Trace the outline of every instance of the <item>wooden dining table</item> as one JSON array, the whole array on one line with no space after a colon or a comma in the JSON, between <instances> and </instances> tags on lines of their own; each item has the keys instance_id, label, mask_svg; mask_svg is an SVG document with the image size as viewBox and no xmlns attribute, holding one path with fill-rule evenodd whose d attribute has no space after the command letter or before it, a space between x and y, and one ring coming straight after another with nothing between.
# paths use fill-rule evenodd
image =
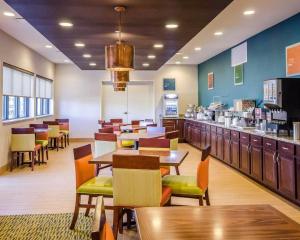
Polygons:
<instances>
[{"instance_id":1,"label":"wooden dining table","mask_svg":"<svg viewBox=\"0 0 300 240\"><path fill-rule=\"evenodd\" d=\"M274 208L269 205L237 205L233 206L216 206L194 207L157 207L139 208L135 209L136 218L139 234L141 240L170 240L201 239L244 240L242 239L253 240L266 240L285 239L292 240L300 239L300 225L295 222Z\"/></svg>"},{"instance_id":2,"label":"wooden dining table","mask_svg":"<svg viewBox=\"0 0 300 240\"><path fill-rule=\"evenodd\" d=\"M163 166L171 166L175 167L175 169L178 176L179 174L179 167L180 165L184 160L188 154L188 151L184 150L159 151L155 150L129 150L119 149L115 151L101 156L99 156L90 161L89 162L89 163L94 164L112 164L114 154L121 155L140 155L155 156L159 156L160 158L160 165Z\"/></svg>"}]
</instances>

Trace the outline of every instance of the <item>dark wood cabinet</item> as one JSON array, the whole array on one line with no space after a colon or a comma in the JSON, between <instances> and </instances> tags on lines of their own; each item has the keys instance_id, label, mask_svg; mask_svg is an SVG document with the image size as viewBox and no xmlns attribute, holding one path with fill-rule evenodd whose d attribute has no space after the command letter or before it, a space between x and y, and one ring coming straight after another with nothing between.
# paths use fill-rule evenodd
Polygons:
<instances>
[{"instance_id":1,"label":"dark wood cabinet","mask_svg":"<svg viewBox=\"0 0 300 240\"><path fill-rule=\"evenodd\" d=\"M205 148L206 144L206 125L204 124L201 125L200 140L200 148L203 148L201 149Z\"/></svg>"},{"instance_id":2,"label":"dark wood cabinet","mask_svg":"<svg viewBox=\"0 0 300 240\"><path fill-rule=\"evenodd\" d=\"M275 140L264 138L263 141L263 182L268 186L273 189L277 189L278 176L277 171L278 173L277 166L277 160L276 162L277 156L277 150L276 152L277 146L276 148L277 143Z\"/></svg>"},{"instance_id":3,"label":"dark wood cabinet","mask_svg":"<svg viewBox=\"0 0 300 240\"><path fill-rule=\"evenodd\" d=\"M245 173L248 174L250 174L250 135L245 133L240 133L240 170Z\"/></svg>"},{"instance_id":4,"label":"dark wood cabinet","mask_svg":"<svg viewBox=\"0 0 300 240\"><path fill-rule=\"evenodd\" d=\"M217 156L217 128L215 126L211 126L210 142L211 144L210 143L211 147L211 155L215 157Z\"/></svg>"},{"instance_id":5,"label":"dark wood cabinet","mask_svg":"<svg viewBox=\"0 0 300 240\"><path fill-rule=\"evenodd\" d=\"M250 152L251 165L250 166L251 170L250 171L251 176L260 182L262 181L262 171L263 167L262 163L263 151L262 141L262 137L251 135L250 138L251 143Z\"/></svg>"},{"instance_id":6,"label":"dark wood cabinet","mask_svg":"<svg viewBox=\"0 0 300 240\"><path fill-rule=\"evenodd\" d=\"M185 140L187 143L191 143L191 126L190 122L188 122L186 121L184 125L184 136Z\"/></svg>"},{"instance_id":7,"label":"dark wood cabinet","mask_svg":"<svg viewBox=\"0 0 300 240\"><path fill-rule=\"evenodd\" d=\"M230 130L224 129L224 136L223 140L224 144L223 155L223 161L229 164L231 164L231 141Z\"/></svg>"},{"instance_id":8,"label":"dark wood cabinet","mask_svg":"<svg viewBox=\"0 0 300 240\"><path fill-rule=\"evenodd\" d=\"M216 157L221 160L223 160L224 147L223 138L223 129L221 128L217 128L217 132L216 147L217 148Z\"/></svg>"},{"instance_id":9,"label":"dark wood cabinet","mask_svg":"<svg viewBox=\"0 0 300 240\"><path fill-rule=\"evenodd\" d=\"M195 147L200 148L200 130L199 126L195 125L193 125L191 129L193 130L191 130L192 138L192 145Z\"/></svg>"},{"instance_id":10,"label":"dark wood cabinet","mask_svg":"<svg viewBox=\"0 0 300 240\"><path fill-rule=\"evenodd\" d=\"M296 187L295 168L295 148L293 144L286 143L282 142L278 142L278 154L277 158L278 168L278 190L283 194L286 196L291 198L295 198L296 191Z\"/></svg>"},{"instance_id":11,"label":"dark wood cabinet","mask_svg":"<svg viewBox=\"0 0 300 240\"><path fill-rule=\"evenodd\" d=\"M239 168L240 166L240 147L239 136L239 132L235 131L231 131L231 165L236 168Z\"/></svg>"},{"instance_id":12,"label":"dark wood cabinet","mask_svg":"<svg viewBox=\"0 0 300 240\"><path fill-rule=\"evenodd\" d=\"M300 146L297 146L296 149L296 201L298 201L300 205Z\"/></svg>"},{"instance_id":13,"label":"dark wood cabinet","mask_svg":"<svg viewBox=\"0 0 300 240\"><path fill-rule=\"evenodd\" d=\"M211 129L210 125L206 125L206 134L205 145L211 145Z\"/></svg>"}]
</instances>

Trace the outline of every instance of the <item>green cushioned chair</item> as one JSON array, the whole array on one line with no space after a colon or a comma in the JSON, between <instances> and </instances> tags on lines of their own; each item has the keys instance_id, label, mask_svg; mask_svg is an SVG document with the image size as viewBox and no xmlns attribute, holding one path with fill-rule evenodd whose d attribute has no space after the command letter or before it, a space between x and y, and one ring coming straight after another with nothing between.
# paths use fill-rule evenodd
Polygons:
<instances>
[{"instance_id":1,"label":"green cushioned chair","mask_svg":"<svg viewBox=\"0 0 300 240\"><path fill-rule=\"evenodd\" d=\"M209 166L209 162L210 146L208 146L202 150L202 154L201 161L198 166L197 171L197 177L192 176L172 175L164 176L162 182L164 187L170 187L172 190L172 196L190 198L194 198L199 199L199 205L203 205L203 197L206 201L206 205L210 205L209 197L208 192L208 182Z\"/></svg>"},{"instance_id":2,"label":"green cushioned chair","mask_svg":"<svg viewBox=\"0 0 300 240\"><path fill-rule=\"evenodd\" d=\"M74 213L70 229L74 229L78 216L80 208L86 208L86 213L84 214L88 217L90 208L93 208L92 201L93 197L103 196L104 197L108 197L112 198L113 196L112 177L108 176L95 176L96 171L95 170L95 164L89 164L89 161L93 159L92 152L91 144L89 144L84 146L80 147L74 149L75 168L76 176L76 200ZM81 203L81 196L84 195L88 196L88 203L86 204Z\"/></svg>"},{"instance_id":3,"label":"green cushioned chair","mask_svg":"<svg viewBox=\"0 0 300 240\"><path fill-rule=\"evenodd\" d=\"M135 143L134 141L128 140L122 140L121 142L121 146L124 147L134 147Z\"/></svg>"},{"instance_id":4,"label":"green cushioned chair","mask_svg":"<svg viewBox=\"0 0 300 240\"><path fill-rule=\"evenodd\" d=\"M48 144L48 140L36 140L36 142L35 140L36 144L40 144L42 147L46 147Z\"/></svg>"}]
</instances>

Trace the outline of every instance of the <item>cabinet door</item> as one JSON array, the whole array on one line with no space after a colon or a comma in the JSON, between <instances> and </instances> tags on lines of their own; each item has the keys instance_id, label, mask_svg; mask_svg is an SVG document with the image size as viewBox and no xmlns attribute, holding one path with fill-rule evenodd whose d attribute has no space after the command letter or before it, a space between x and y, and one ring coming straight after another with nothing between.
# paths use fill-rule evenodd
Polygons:
<instances>
[{"instance_id":1,"label":"cabinet door","mask_svg":"<svg viewBox=\"0 0 300 240\"><path fill-rule=\"evenodd\" d=\"M189 129L188 131L189 125L187 122L184 124L184 137L186 142L188 142L188 133Z\"/></svg>"},{"instance_id":2,"label":"cabinet door","mask_svg":"<svg viewBox=\"0 0 300 240\"><path fill-rule=\"evenodd\" d=\"M221 160L223 160L224 145L223 140L223 135L219 135L218 133L217 138L217 158Z\"/></svg>"},{"instance_id":3,"label":"cabinet door","mask_svg":"<svg viewBox=\"0 0 300 240\"><path fill-rule=\"evenodd\" d=\"M217 156L217 134L214 132L212 132L211 135L211 155L215 157Z\"/></svg>"},{"instance_id":4,"label":"cabinet door","mask_svg":"<svg viewBox=\"0 0 300 240\"><path fill-rule=\"evenodd\" d=\"M276 151L266 151L264 148L263 155L263 182L270 187L274 189L277 189L277 168L276 155Z\"/></svg>"},{"instance_id":5,"label":"cabinet door","mask_svg":"<svg viewBox=\"0 0 300 240\"><path fill-rule=\"evenodd\" d=\"M206 131L202 129L200 133L200 148L205 148L206 144Z\"/></svg>"},{"instance_id":6,"label":"cabinet door","mask_svg":"<svg viewBox=\"0 0 300 240\"><path fill-rule=\"evenodd\" d=\"M262 155L263 155L262 151L262 147L252 146L251 149L250 153L251 157L251 170L250 172L252 177L260 181L262 181Z\"/></svg>"},{"instance_id":7,"label":"cabinet door","mask_svg":"<svg viewBox=\"0 0 300 240\"><path fill-rule=\"evenodd\" d=\"M211 134L210 130L206 130L206 135L205 144L207 145L211 145Z\"/></svg>"},{"instance_id":8,"label":"cabinet door","mask_svg":"<svg viewBox=\"0 0 300 240\"><path fill-rule=\"evenodd\" d=\"M239 146L239 141L233 140L232 139L231 146L231 151L232 161L231 163L233 167L238 168L239 168L239 153L240 155Z\"/></svg>"},{"instance_id":9,"label":"cabinet door","mask_svg":"<svg viewBox=\"0 0 300 240\"><path fill-rule=\"evenodd\" d=\"M231 164L231 142L230 138L228 138L224 137L224 150L223 159L226 163Z\"/></svg>"},{"instance_id":10,"label":"cabinet door","mask_svg":"<svg viewBox=\"0 0 300 240\"><path fill-rule=\"evenodd\" d=\"M297 190L297 194L296 198L299 203L300 203L300 157L297 157L296 162L296 180Z\"/></svg>"},{"instance_id":11,"label":"cabinet door","mask_svg":"<svg viewBox=\"0 0 300 240\"><path fill-rule=\"evenodd\" d=\"M240 146L240 170L245 173L248 174L250 174L250 156L249 151L250 146L249 144L241 143Z\"/></svg>"},{"instance_id":12,"label":"cabinet door","mask_svg":"<svg viewBox=\"0 0 300 240\"><path fill-rule=\"evenodd\" d=\"M177 129L179 132L179 142L184 142L184 137L185 139L184 134L184 119L178 119L177 122Z\"/></svg>"},{"instance_id":13,"label":"cabinet door","mask_svg":"<svg viewBox=\"0 0 300 240\"><path fill-rule=\"evenodd\" d=\"M289 198L295 198L295 160L293 156L286 156L279 154L278 157L278 185L279 191Z\"/></svg>"}]
</instances>

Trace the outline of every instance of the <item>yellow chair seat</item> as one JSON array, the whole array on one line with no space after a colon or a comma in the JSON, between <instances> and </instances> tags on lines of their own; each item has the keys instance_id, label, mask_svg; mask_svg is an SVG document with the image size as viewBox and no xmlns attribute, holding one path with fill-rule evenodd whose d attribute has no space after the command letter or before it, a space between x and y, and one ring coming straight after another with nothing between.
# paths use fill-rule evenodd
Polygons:
<instances>
[{"instance_id":1,"label":"yellow chair seat","mask_svg":"<svg viewBox=\"0 0 300 240\"><path fill-rule=\"evenodd\" d=\"M48 140L36 140L35 143L41 145L43 147L47 146L48 144Z\"/></svg>"},{"instance_id":2,"label":"yellow chair seat","mask_svg":"<svg viewBox=\"0 0 300 240\"><path fill-rule=\"evenodd\" d=\"M113 196L112 177L106 176L100 176L91 179L83 184L77 188L77 193L84 194L90 194L109 195Z\"/></svg>"},{"instance_id":3,"label":"yellow chair seat","mask_svg":"<svg viewBox=\"0 0 300 240\"><path fill-rule=\"evenodd\" d=\"M69 134L69 130L61 130L59 131L65 135L68 135Z\"/></svg>"},{"instance_id":4,"label":"yellow chair seat","mask_svg":"<svg viewBox=\"0 0 300 240\"><path fill-rule=\"evenodd\" d=\"M134 141L128 140L122 140L121 142L121 146L124 147L133 147L135 143Z\"/></svg>"},{"instance_id":5,"label":"yellow chair seat","mask_svg":"<svg viewBox=\"0 0 300 240\"><path fill-rule=\"evenodd\" d=\"M185 195L193 195L197 196L204 195L204 191L197 186L197 182L196 177L190 176L173 175L169 175L164 177L163 176L162 183L164 187L170 187L172 190L172 194Z\"/></svg>"}]
</instances>

